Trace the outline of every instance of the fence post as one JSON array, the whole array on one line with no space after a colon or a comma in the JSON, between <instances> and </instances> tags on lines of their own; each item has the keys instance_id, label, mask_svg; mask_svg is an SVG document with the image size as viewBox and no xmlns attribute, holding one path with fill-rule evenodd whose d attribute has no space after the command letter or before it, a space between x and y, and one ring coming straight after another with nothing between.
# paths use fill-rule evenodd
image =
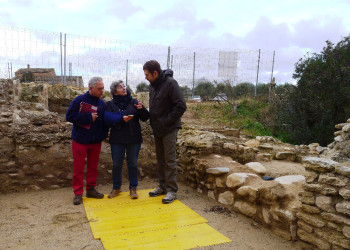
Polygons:
<instances>
[{"instance_id":1,"label":"fence post","mask_svg":"<svg viewBox=\"0 0 350 250\"><path fill-rule=\"evenodd\" d=\"M66 85L66 34L64 34L64 85Z\"/></svg>"},{"instance_id":2,"label":"fence post","mask_svg":"<svg viewBox=\"0 0 350 250\"><path fill-rule=\"evenodd\" d=\"M193 78L192 93L192 100L194 96L194 90L195 76L195 57L196 53L194 51L193 62Z\"/></svg>"},{"instance_id":3,"label":"fence post","mask_svg":"<svg viewBox=\"0 0 350 250\"><path fill-rule=\"evenodd\" d=\"M260 51L261 51L259 48L258 59L257 72L256 81L255 88L254 99L256 99L257 93L257 87L259 75L260 58Z\"/></svg>"},{"instance_id":4,"label":"fence post","mask_svg":"<svg viewBox=\"0 0 350 250\"><path fill-rule=\"evenodd\" d=\"M126 62L126 88L128 88L128 59Z\"/></svg>"},{"instance_id":5,"label":"fence post","mask_svg":"<svg viewBox=\"0 0 350 250\"><path fill-rule=\"evenodd\" d=\"M167 62L167 69L171 68L170 67L170 46L168 46Z\"/></svg>"},{"instance_id":6,"label":"fence post","mask_svg":"<svg viewBox=\"0 0 350 250\"><path fill-rule=\"evenodd\" d=\"M275 51L273 51L273 59L272 64L271 77L269 87L269 102L270 104L271 94L271 86L273 78L274 65L275 55Z\"/></svg>"},{"instance_id":7,"label":"fence post","mask_svg":"<svg viewBox=\"0 0 350 250\"><path fill-rule=\"evenodd\" d=\"M62 32L60 32L60 63L61 77L61 84L63 81L63 73L62 58Z\"/></svg>"},{"instance_id":8,"label":"fence post","mask_svg":"<svg viewBox=\"0 0 350 250\"><path fill-rule=\"evenodd\" d=\"M72 85L72 64L73 63L69 62L69 73L70 81L70 85Z\"/></svg>"}]
</instances>

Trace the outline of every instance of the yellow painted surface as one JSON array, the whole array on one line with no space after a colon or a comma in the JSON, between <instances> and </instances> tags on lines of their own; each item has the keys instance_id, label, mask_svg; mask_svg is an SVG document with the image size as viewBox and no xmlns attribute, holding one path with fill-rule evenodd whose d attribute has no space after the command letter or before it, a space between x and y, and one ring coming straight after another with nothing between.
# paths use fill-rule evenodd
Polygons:
<instances>
[{"instance_id":1,"label":"yellow painted surface","mask_svg":"<svg viewBox=\"0 0 350 250\"><path fill-rule=\"evenodd\" d=\"M93 199L84 197L83 200L86 214L88 219L95 239L101 239L105 249L167 249L186 249L229 242L232 241L208 225L206 220L178 200L170 204L162 204L161 201L164 195L157 197L148 197L149 190L138 190L139 198L134 200L129 197L129 192L123 192L115 198L109 200L105 194L104 199Z\"/></svg>"}]
</instances>

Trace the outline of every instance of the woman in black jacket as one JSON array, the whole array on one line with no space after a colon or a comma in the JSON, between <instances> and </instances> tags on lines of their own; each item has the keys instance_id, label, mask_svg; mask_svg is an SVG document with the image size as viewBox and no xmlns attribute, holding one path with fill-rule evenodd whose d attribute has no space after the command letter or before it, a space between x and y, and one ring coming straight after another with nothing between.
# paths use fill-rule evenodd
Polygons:
<instances>
[{"instance_id":1,"label":"woman in black jacket","mask_svg":"<svg viewBox=\"0 0 350 250\"><path fill-rule=\"evenodd\" d=\"M110 133L110 141L113 164L113 189L107 198L114 198L121 192L122 176L122 169L124 158L126 152L129 180L129 185L130 195L133 200L139 198L136 191L138 183L137 177L138 175L137 160L142 141L141 128L139 120L146 121L149 119L149 111L137 100L132 98L130 91L126 89L126 88L122 80L111 83L110 89L114 100L108 102L107 105L104 118L107 125L111 128ZM129 120L121 120L119 116L130 116Z\"/></svg>"}]
</instances>

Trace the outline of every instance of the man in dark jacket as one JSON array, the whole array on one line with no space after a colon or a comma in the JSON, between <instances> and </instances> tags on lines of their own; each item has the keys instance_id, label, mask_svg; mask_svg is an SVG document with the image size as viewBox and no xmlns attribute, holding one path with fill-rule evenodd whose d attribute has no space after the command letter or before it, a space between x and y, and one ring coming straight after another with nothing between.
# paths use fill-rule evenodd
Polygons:
<instances>
[{"instance_id":1,"label":"man in dark jacket","mask_svg":"<svg viewBox=\"0 0 350 250\"><path fill-rule=\"evenodd\" d=\"M85 160L87 159L86 185L86 196L90 198L95 198L102 199L104 195L96 191L95 186L98 173L97 169L102 142L107 136L108 132L108 128L104 123L104 113L106 106L103 100L100 99L103 94L104 86L102 78L98 77L93 77L89 82L89 91L75 98L71 103L66 114L66 120L73 123L72 136L73 141L72 146L73 157L74 161L73 166L73 188L75 196L73 200L74 205L78 205L82 203L83 188L84 182L83 180L85 164Z\"/></svg>"},{"instance_id":2,"label":"man in dark jacket","mask_svg":"<svg viewBox=\"0 0 350 250\"><path fill-rule=\"evenodd\" d=\"M178 188L177 181L176 144L178 130L181 128L181 117L186 110L186 103L182 93L176 80L173 79L173 71L169 69L162 71L159 62L152 60L145 63L143 67L145 78L150 82L149 93L149 104L150 122L155 139L157 162L158 166L159 186L148 194L152 197L155 197L163 194L167 194L161 201L166 204L171 203L177 198L177 192Z\"/></svg>"}]
</instances>

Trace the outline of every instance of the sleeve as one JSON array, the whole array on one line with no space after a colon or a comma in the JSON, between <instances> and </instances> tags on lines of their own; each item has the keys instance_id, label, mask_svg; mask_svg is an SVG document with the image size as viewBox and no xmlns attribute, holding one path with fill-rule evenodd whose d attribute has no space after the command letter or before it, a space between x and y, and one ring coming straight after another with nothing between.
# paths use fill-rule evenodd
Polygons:
<instances>
[{"instance_id":1,"label":"sleeve","mask_svg":"<svg viewBox=\"0 0 350 250\"><path fill-rule=\"evenodd\" d=\"M81 102L80 98L76 97L71 103L67 111L66 116L66 120L74 124L79 124L86 125L91 124L93 120L92 119L91 113L79 113L80 103Z\"/></svg>"},{"instance_id":2,"label":"sleeve","mask_svg":"<svg viewBox=\"0 0 350 250\"><path fill-rule=\"evenodd\" d=\"M146 107L142 105L142 109L137 109L135 108L138 115L141 121L145 122L146 121L149 119L149 111L145 108ZM136 104L138 104L138 100L136 99L134 99L133 103Z\"/></svg>"},{"instance_id":3,"label":"sleeve","mask_svg":"<svg viewBox=\"0 0 350 250\"><path fill-rule=\"evenodd\" d=\"M173 80L169 85L169 97L172 103L174 108L172 110L167 116L166 120L165 121L165 125L169 125L173 123L177 120L181 118L181 117L187 109L186 102L183 95L181 90L176 80Z\"/></svg>"},{"instance_id":4,"label":"sleeve","mask_svg":"<svg viewBox=\"0 0 350 250\"><path fill-rule=\"evenodd\" d=\"M104 113L104 119L105 123L108 127L112 127L117 125L118 124L124 123L123 117L124 115L122 111L114 112L112 110L111 103L109 102L108 101L106 109Z\"/></svg>"}]
</instances>

